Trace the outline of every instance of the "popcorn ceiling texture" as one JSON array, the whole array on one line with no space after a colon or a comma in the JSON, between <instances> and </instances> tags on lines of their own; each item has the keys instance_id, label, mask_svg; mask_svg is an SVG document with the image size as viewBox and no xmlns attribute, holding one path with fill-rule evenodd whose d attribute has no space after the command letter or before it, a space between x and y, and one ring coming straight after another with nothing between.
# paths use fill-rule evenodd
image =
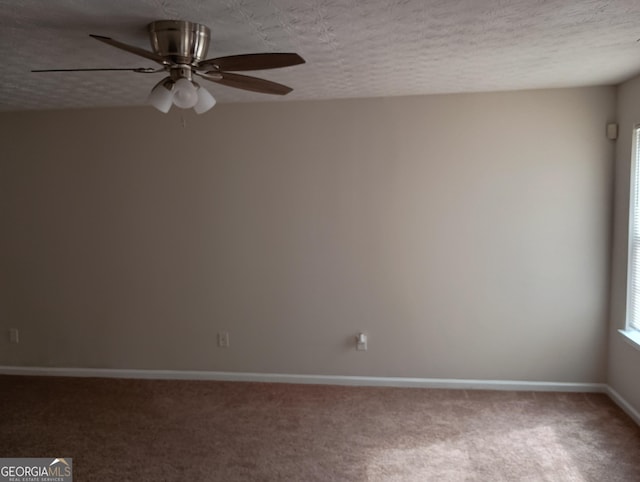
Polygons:
<instances>
[{"instance_id":1,"label":"popcorn ceiling texture","mask_svg":"<svg viewBox=\"0 0 640 482\"><path fill-rule=\"evenodd\" d=\"M205 24L213 30L209 57L256 52L295 51L304 57L308 64L280 70L262 71L256 75L292 86L295 90L284 99L315 99L368 97L508 90L611 84L622 82L640 71L640 5L637 0L453 0L226 0L222 1L126 0L59 0L50 3L37 0L0 0L1 22L0 37L3 71L0 87L0 110L43 109L135 105L144 104L149 91L163 74L138 74L131 72L30 73L30 69L69 68L144 67L156 64L91 39L89 33L108 36L150 50L146 24L159 19L185 19ZM220 102L277 100L281 97L251 93L214 84L206 85Z\"/></svg>"}]
</instances>

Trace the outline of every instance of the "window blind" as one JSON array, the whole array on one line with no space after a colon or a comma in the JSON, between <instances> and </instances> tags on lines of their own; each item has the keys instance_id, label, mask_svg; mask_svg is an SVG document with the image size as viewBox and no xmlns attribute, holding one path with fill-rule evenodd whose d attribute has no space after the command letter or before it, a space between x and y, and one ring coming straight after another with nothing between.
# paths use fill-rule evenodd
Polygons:
<instances>
[{"instance_id":1,"label":"window blind","mask_svg":"<svg viewBox=\"0 0 640 482\"><path fill-rule=\"evenodd\" d=\"M628 294L627 323L627 328L640 331L640 202L640 125L635 127L633 135L633 151L630 199L629 246L629 254L628 279L629 283Z\"/></svg>"}]
</instances>

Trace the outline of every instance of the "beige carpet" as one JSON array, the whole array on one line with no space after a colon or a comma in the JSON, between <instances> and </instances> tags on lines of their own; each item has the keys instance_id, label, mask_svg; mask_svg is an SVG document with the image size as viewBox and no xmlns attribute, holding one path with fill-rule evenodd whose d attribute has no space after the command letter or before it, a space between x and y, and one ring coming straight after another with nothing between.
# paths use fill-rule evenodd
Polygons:
<instances>
[{"instance_id":1,"label":"beige carpet","mask_svg":"<svg viewBox=\"0 0 640 482\"><path fill-rule=\"evenodd\" d=\"M349 387L250 383L49 378L0 376L0 457L73 457L75 481L365 481L640 481L640 429L604 394L548 393Z\"/></svg>"}]
</instances>

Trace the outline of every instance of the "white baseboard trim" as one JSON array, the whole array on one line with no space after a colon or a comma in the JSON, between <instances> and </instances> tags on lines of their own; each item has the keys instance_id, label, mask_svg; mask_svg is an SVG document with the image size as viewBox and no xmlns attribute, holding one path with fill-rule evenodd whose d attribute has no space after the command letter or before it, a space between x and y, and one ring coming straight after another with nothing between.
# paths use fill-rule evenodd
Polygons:
<instances>
[{"instance_id":1,"label":"white baseboard trim","mask_svg":"<svg viewBox=\"0 0 640 482\"><path fill-rule=\"evenodd\" d=\"M613 401L626 413L640 426L640 413L630 404L615 390L610 386L607 385L606 392Z\"/></svg>"},{"instance_id":2,"label":"white baseboard trim","mask_svg":"<svg viewBox=\"0 0 640 482\"><path fill-rule=\"evenodd\" d=\"M138 379L195 380L257 382L332 385L427 388L532 391L580 392L607 392L607 385L598 383L545 382L533 381L489 380L422 378L309 375L234 372L202 371L144 370L85 368L37 367L0 366L0 374L5 375L78 377Z\"/></svg>"}]
</instances>

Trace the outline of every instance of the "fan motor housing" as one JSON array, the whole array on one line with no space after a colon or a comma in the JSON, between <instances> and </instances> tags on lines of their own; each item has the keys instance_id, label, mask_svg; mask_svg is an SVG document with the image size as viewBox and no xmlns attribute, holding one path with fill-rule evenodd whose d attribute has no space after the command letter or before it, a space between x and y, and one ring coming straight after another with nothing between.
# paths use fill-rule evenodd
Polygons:
<instances>
[{"instance_id":1,"label":"fan motor housing","mask_svg":"<svg viewBox=\"0 0 640 482\"><path fill-rule=\"evenodd\" d=\"M152 22L148 25L148 29L152 48L155 53L161 55L174 64L196 64L201 60L205 59L208 51L210 35L210 29L203 25L193 22L178 20L165 20Z\"/></svg>"}]
</instances>

